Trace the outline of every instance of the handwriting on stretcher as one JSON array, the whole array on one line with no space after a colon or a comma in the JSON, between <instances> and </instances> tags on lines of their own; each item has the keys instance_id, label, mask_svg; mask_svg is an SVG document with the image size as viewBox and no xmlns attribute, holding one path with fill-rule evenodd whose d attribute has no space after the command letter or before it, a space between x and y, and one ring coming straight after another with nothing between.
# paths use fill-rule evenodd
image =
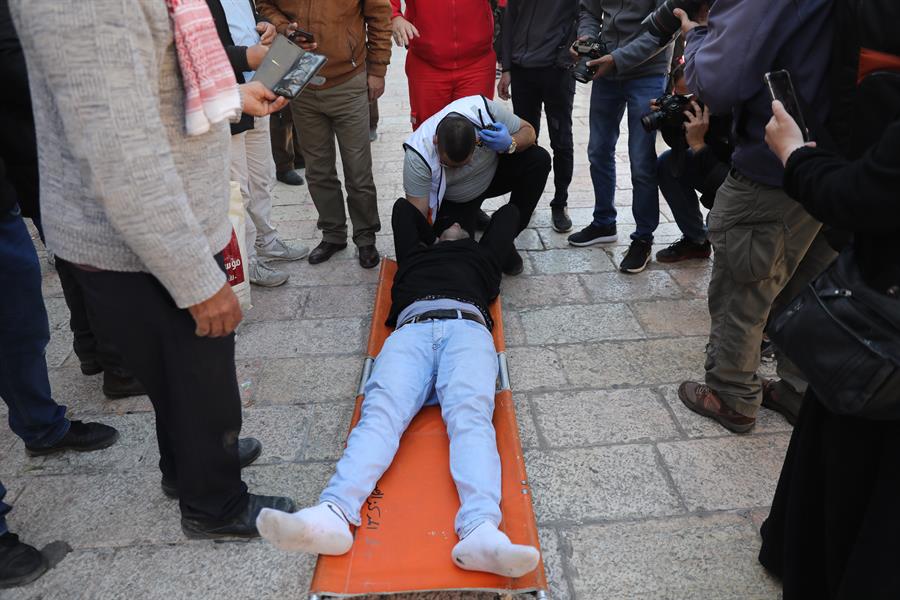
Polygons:
<instances>
[{"instance_id":1,"label":"handwriting on stretcher","mask_svg":"<svg viewBox=\"0 0 900 600\"><path fill-rule=\"evenodd\" d=\"M366 502L366 529L371 530L378 530L381 524L382 516L382 509L379 502L384 499L384 495L382 491L376 487Z\"/></svg>"}]
</instances>

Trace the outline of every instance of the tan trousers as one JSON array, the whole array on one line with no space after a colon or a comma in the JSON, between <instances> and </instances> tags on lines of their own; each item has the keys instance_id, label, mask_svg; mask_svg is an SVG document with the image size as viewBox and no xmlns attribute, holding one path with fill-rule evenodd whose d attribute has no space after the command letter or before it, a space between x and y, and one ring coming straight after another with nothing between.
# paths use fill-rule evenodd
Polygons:
<instances>
[{"instance_id":1,"label":"tan trousers","mask_svg":"<svg viewBox=\"0 0 900 600\"><path fill-rule=\"evenodd\" d=\"M369 137L369 104L366 72L363 72L343 84L324 90L307 89L291 103L295 128L302 133L302 149L306 165L307 184L318 213L318 227L323 233L324 241L341 244L346 243L348 231L341 182L337 176L335 142L336 137L340 152L347 195L347 207L353 227L353 241L358 246L373 245L380 226L377 205L377 196L372 171L372 160Z\"/></svg>"},{"instance_id":2,"label":"tan trousers","mask_svg":"<svg viewBox=\"0 0 900 600\"><path fill-rule=\"evenodd\" d=\"M715 251L709 294L711 325L706 364L706 382L729 407L746 416L755 417L761 402L761 380L757 372L760 361L760 346L766 322L774 301L791 279L820 230L821 225L781 189L756 183L732 171L717 193L715 204L709 216L709 237Z\"/></svg>"},{"instance_id":3,"label":"tan trousers","mask_svg":"<svg viewBox=\"0 0 900 600\"><path fill-rule=\"evenodd\" d=\"M271 220L272 205L275 180L275 168L272 155L269 126L269 117L256 118L254 128L231 137L230 156L230 178L240 183L242 196L247 215L245 240L249 260L255 259L257 247L269 247L276 241L277 231Z\"/></svg>"}]
</instances>

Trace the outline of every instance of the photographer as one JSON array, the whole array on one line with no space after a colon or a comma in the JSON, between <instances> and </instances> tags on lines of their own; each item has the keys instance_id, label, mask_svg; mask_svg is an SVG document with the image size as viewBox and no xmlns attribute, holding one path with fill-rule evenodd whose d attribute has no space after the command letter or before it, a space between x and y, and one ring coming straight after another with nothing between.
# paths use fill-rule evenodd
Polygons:
<instances>
[{"instance_id":1,"label":"photographer","mask_svg":"<svg viewBox=\"0 0 900 600\"><path fill-rule=\"evenodd\" d=\"M783 69L790 71L796 91L809 108L806 121L823 123L828 112L825 79L831 36L831 0L769 3L717 0L710 12L708 26L691 20L681 9L676 11L686 35L685 72L688 88L703 99L714 115L732 113L735 124L735 150L730 174L718 192L708 222L710 240L716 251L709 289L711 328L707 352L705 384L687 381L679 387L679 397L690 410L713 419L730 431L742 433L752 430L763 399L762 381L757 373L763 330L773 302L794 274L822 227L803 207L790 201L781 187L783 167L764 142L764 128L772 113L770 96L763 79L766 72ZM776 411L784 408L770 404Z\"/></svg>"},{"instance_id":2,"label":"photographer","mask_svg":"<svg viewBox=\"0 0 900 600\"><path fill-rule=\"evenodd\" d=\"M614 203L616 182L615 151L624 112L628 110L628 148L633 189L632 207L637 229L631 236L632 244L621 265L622 272L637 273L644 269L650 257L654 229L659 223L659 202L656 175L656 135L643 130L640 120L650 102L663 93L672 55L672 42L660 46L657 39L648 33L641 22L664 0L582 0L578 32L581 41L599 37L609 53L586 64L594 70L590 109L590 135L588 151L595 197L593 220L588 226L568 238L570 245L581 246L615 242L618 238L616 225L617 215Z\"/></svg>"},{"instance_id":3,"label":"photographer","mask_svg":"<svg viewBox=\"0 0 900 600\"><path fill-rule=\"evenodd\" d=\"M711 115L708 108L692 100L690 106L683 114L685 121L675 132L662 128L662 136L673 149L665 152L659 158L657 171L660 190L672 210L675 221L683 235L681 239L656 254L656 259L664 264L693 259L708 259L711 254L711 245L707 238L707 230L699 207L702 203L708 210L712 207L715 194L728 175L733 147L730 134L731 118ZM674 92L681 94L686 92L682 75L675 80Z\"/></svg>"}]
</instances>

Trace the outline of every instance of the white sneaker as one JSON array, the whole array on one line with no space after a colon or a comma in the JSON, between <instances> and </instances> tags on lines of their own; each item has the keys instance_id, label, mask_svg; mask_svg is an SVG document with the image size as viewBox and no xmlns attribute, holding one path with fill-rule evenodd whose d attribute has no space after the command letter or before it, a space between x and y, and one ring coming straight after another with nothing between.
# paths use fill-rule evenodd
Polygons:
<instances>
[{"instance_id":1,"label":"white sneaker","mask_svg":"<svg viewBox=\"0 0 900 600\"><path fill-rule=\"evenodd\" d=\"M289 279L289 275L285 272L274 269L266 264L254 259L250 259L249 274L250 283L256 285L264 287L276 287L282 285Z\"/></svg>"},{"instance_id":2,"label":"white sneaker","mask_svg":"<svg viewBox=\"0 0 900 600\"><path fill-rule=\"evenodd\" d=\"M270 247L266 248L261 247L257 247L257 256L272 260L295 261L305 258L309 253L309 248L301 245L296 246L290 245L277 237Z\"/></svg>"}]
</instances>

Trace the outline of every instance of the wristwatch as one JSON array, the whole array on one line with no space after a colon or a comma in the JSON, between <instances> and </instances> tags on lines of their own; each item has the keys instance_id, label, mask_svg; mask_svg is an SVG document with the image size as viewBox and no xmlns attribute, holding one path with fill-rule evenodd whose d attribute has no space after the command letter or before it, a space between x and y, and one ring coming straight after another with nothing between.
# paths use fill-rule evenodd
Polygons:
<instances>
[{"instance_id":1,"label":"wristwatch","mask_svg":"<svg viewBox=\"0 0 900 600\"><path fill-rule=\"evenodd\" d=\"M512 141L509 147L506 152L508 154L513 154L516 152L517 148L517 143L514 138Z\"/></svg>"}]
</instances>

